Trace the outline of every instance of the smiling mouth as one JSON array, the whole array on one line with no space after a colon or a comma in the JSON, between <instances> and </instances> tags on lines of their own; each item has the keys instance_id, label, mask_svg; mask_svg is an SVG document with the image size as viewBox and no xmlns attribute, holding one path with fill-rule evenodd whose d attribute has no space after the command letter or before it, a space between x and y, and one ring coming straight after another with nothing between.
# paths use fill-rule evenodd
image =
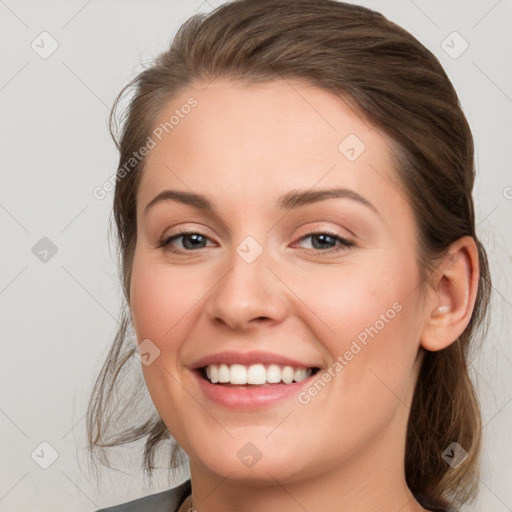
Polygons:
<instances>
[{"instance_id":1,"label":"smiling mouth","mask_svg":"<svg viewBox=\"0 0 512 512\"><path fill-rule=\"evenodd\" d=\"M316 367L294 367L286 365L270 364L254 364L250 365L234 364L211 364L198 369L202 378L212 384L233 387L258 387L270 385L298 383L317 373L320 369Z\"/></svg>"}]
</instances>

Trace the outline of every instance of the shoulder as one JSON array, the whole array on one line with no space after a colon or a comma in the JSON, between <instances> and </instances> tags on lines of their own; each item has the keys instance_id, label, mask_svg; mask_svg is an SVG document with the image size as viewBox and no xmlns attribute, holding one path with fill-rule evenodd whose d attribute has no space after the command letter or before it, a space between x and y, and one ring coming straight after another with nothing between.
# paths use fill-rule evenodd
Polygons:
<instances>
[{"instance_id":1,"label":"shoulder","mask_svg":"<svg viewBox=\"0 0 512 512\"><path fill-rule=\"evenodd\" d=\"M176 487L165 491L150 495L128 502L110 507L104 508L95 512L175 512L179 507L186 497L190 494L191 488L190 480L187 481Z\"/></svg>"}]
</instances>

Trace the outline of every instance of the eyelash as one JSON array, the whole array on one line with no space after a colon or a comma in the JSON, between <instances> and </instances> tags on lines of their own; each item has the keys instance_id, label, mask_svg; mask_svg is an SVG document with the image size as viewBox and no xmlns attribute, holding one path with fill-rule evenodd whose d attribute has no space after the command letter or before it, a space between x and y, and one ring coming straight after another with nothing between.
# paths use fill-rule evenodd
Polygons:
<instances>
[{"instance_id":1,"label":"eyelash","mask_svg":"<svg viewBox=\"0 0 512 512\"><path fill-rule=\"evenodd\" d=\"M334 239L339 244L327 249L312 249L311 252L316 255L336 252L341 250L345 250L356 245L351 241L346 239L333 232L323 230L321 231L311 232L301 237L298 241L304 240L313 236L326 235ZM197 230L191 231L181 230L171 236L160 240L157 247L160 248L165 252L170 252L176 254L183 254L193 252L196 250L187 250L174 248L169 244L173 241L188 235L199 235L207 239L209 239L207 235Z\"/></svg>"}]
</instances>

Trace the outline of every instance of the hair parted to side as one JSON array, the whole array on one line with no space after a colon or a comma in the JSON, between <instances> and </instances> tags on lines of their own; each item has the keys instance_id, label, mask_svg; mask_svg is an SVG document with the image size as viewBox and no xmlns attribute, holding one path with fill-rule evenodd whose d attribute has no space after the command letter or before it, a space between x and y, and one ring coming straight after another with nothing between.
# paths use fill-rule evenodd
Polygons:
<instances>
[{"instance_id":1,"label":"hair parted to side","mask_svg":"<svg viewBox=\"0 0 512 512\"><path fill-rule=\"evenodd\" d=\"M446 500L459 505L475 497L477 491L481 420L475 392L468 373L471 346L484 336L491 284L486 254L476 235L472 191L475 179L473 138L453 86L435 56L406 31L370 9L331 0L238 0L223 5L208 15L195 15L182 25L168 50L124 88L112 109L111 128L120 156L113 211L117 230L120 272L126 302L114 342L94 386L87 413L88 442L92 460L101 452L103 465L109 463L103 449L145 438L144 469L151 476L156 448L171 438L163 422L154 409L126 416L132 421L124 429L115 424L127 410L119 405L120 395L133 407L140 407L143 390L140 364L128 371L136 348L135 338L130 335L129 294L136 235L136 193L145 160L138 161L127 174L119 172L135 151L144 146L162 110L176 93L197 82L208 83L220 76L252 83L284 79L299 79L328 91L340 97L392 139L398 181L413 206L419 239L418 261L425 279L452 242L464 236L473 236L478 246L480 279L474 311L468 327L452 345L438 352L426 352L414 394L407 430L405 466L407 484L413 493L424 494L436 501ZM442 459L442 452L455 440L470 454L455 470ZM116 140L114 119L119 100L128 92L134 93L123 118L120 135ZM174 444L170 466L177 466L179 448Z\"/></svg>"}]
</instances>

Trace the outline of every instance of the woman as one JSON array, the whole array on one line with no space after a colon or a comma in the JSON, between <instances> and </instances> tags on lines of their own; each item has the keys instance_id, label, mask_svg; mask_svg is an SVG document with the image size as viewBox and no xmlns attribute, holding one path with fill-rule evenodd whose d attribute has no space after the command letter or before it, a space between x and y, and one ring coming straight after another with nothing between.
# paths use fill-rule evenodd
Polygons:
<instances>
[{"instance_id":1,"label":"woman","mask_svg":"<svg viewBox=\"0 0 512 512\"><path fill-rule=\"evenodd\" d=\"M481 415L467 370L468 351L485 316L491 282L485 252L476 236L472 192L474 173L472 136L453 87L436 58L410 34L370 9L332 1L246 0L225 4L207 16L195 16L182 26L169 49L126 88L134 91L121 129L114 209L119 238L123 286L128 308L95 387L87 415L91 451L145 438L144 468L151 474L156 446L175 439L169 467L177 467L181 449L188 455L191 479L177 488L106 510L291 511L453 510L476 495ZM136 354L156 413L136 401L144 389L127 369ZM112 423L122 417L131 421L127 428L112 432ZM120 408L116 389L133 409ZM122 386L136 383L131 397Z\"/></svg>"}]
</instances>

